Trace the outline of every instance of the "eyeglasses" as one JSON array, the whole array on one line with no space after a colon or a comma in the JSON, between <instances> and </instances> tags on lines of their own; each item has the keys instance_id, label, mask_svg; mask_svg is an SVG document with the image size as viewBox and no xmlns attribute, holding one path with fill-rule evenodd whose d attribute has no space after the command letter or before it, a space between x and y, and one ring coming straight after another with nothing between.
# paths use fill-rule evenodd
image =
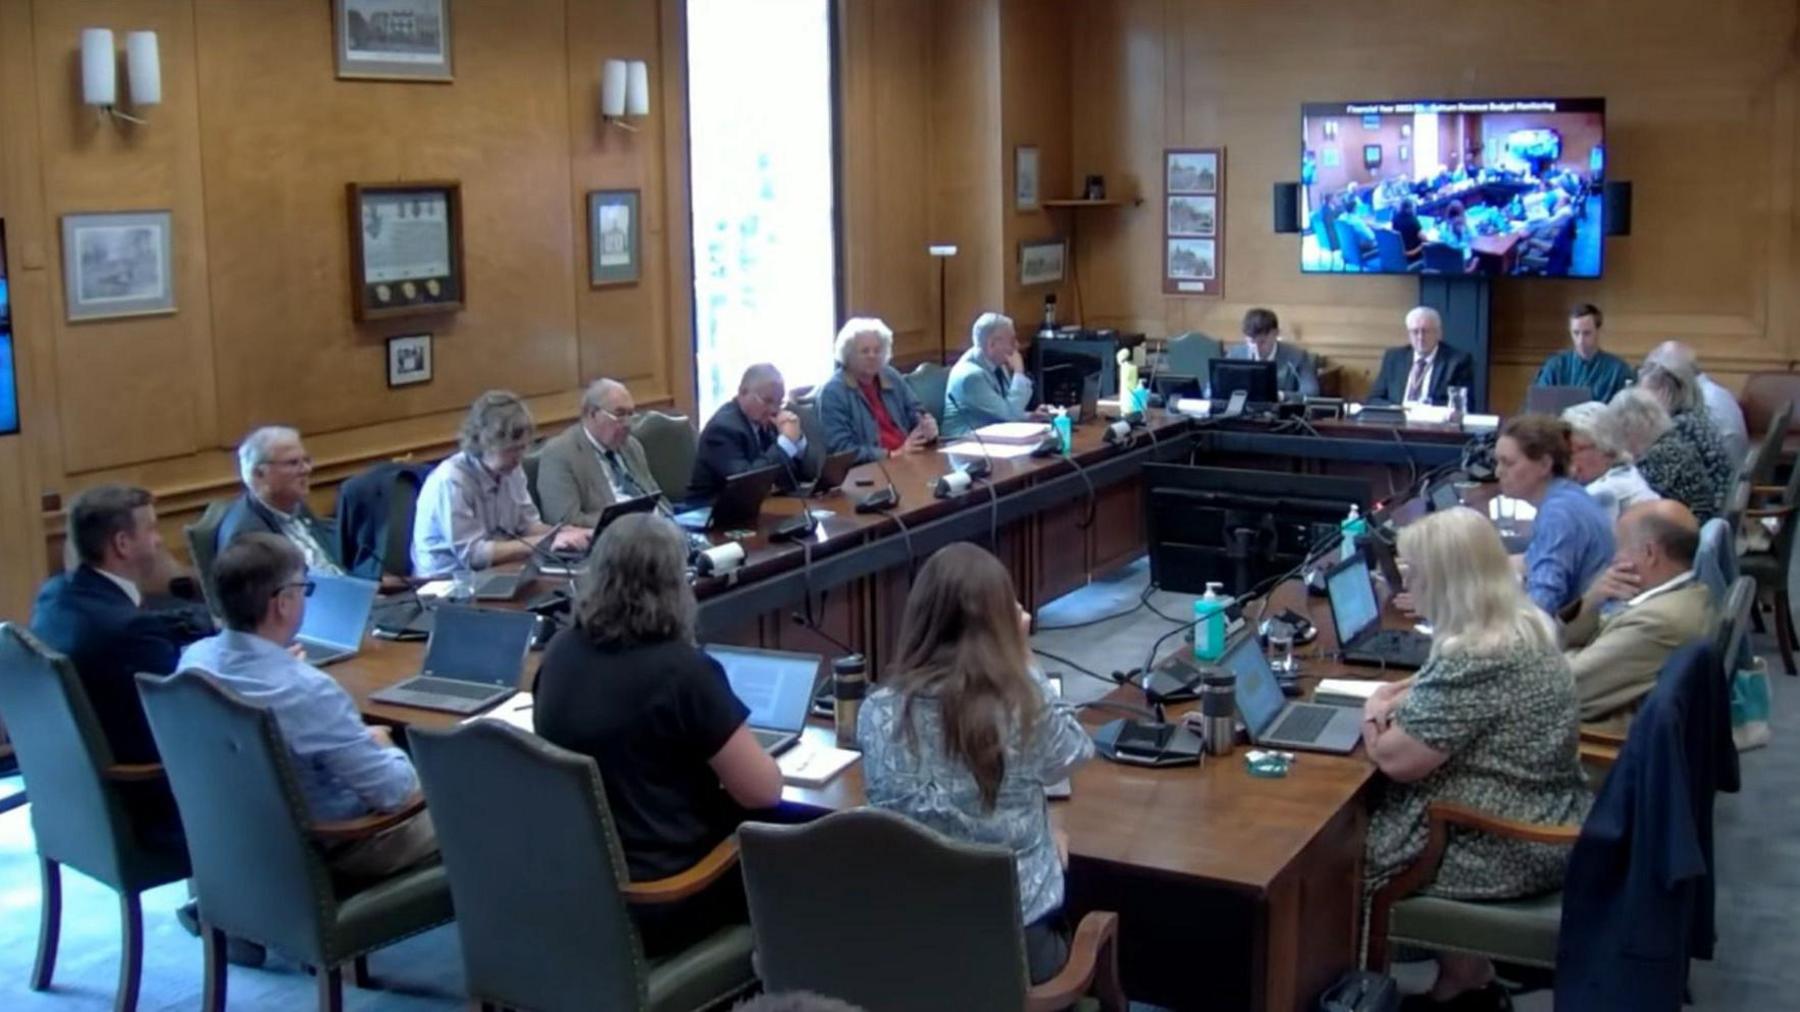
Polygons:
<instances>
[{"instance_id":1,"label":"eyeglasses","mask_svg":"<svg viewBox=\"0 0 1800 1012\"><path fill-rule=\"evenodd\" d=\"M310 468L313 464L313 459L309 456L304 455L296 457L278 460L271 460L266 462L269 466L295 469Z\"/></svg>"},{"instance_id":2,"label":"eyeglasses","mask_svg":"<svg viewBox=\"0 0 1800 1012\"><path fill-rule=\"evenodd\" d=\"M599 413L619 423L628 423L635 415L635 407L613 409L601 408L594 409Z\"/></svg>"},{"instance_id":3,"label":"eyeglasses","mask_svg":"<svg viewBox=\"0 0 1800 1012\"><path fill-rule=\"evenodd\" d=\"M277 590L277 593L294 588L299 588L303 590L303 597L312 597L317 585L313 580L304 580L282 584Z\"/></svg>"}]
</instances>

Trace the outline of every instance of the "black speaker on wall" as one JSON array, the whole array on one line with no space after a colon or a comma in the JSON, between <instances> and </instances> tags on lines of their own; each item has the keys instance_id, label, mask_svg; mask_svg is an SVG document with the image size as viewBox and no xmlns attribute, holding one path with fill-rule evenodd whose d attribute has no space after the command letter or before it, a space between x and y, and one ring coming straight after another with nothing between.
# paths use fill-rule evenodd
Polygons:
<instances>
[{"instance_id":1,"label":"black speaker on wall","mask_svg":"<svg viewBox=\"0 0 1800 1012\"><path fill-rule=\"evenodd\" d=\"M1603 234L1607 236L1630 236L1632 227L1632 183L1625 181L1604 183L1602 212Z\"/></svg>"},{"instance_id":2,"label":"black speaker on wall","mask_svg":"<svg viewBox=\"0 0 1800 1012\"><path fill-rule=\"evenodd\" d=\"M1282 234L1300 233L1299 208L1300 184L1293 182L1278 182L1273 185L1272 203L1274 232Z\"/></svg>"}]
</instances>

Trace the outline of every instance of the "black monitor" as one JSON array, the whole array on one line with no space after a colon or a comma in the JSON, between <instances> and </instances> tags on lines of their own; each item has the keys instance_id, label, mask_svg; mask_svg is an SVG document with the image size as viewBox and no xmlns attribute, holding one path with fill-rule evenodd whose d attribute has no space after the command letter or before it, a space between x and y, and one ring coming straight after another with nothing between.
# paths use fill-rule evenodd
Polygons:
<instances>
[{"instance_id":1,"label":"black monitor","mask_svg":"<svg viewBox=\"0 0 1800 1012\"><path fill-rule=\"evenodd\" d=\"M1163 404L1171 406L1179 398L1197 399L1204 396L1202 383L1200 377L1186 374L1166 373L1158 373L1150 378L1152 396L1161 398Z\"/></svg>"},{"instance_id":2,"label":"black monitor","mask_svg":"<svg viewBox=\"0 0 1800 1012\"><path fill-rule=\"evenodd\" d=\"M1082 403L1084 390L1090 386L1097 391L1112 391L1117 389L1117 364L1114 357L1119 347L1117 340L1086 337L1059 337L1035 340L1030 347L1027 364L1040 403L1067 406Z\"/></svg>"},{"instance_id":3,"label":"black monitor","mask_svg":"<svg viewBox=\"0 0 1800 1012\"><path fill-rule=\"evenodd\" d=\"M1259 361L1223 358L1215 358L1209 361L1210 395L1215 398L1228 398L1239 390L1245 390L1247 402L1268 404L1278 402L1277 363L1270 361Z\"/></svg>"},{"instance_id":4,"label":"black monitor","mask_svg":"<svg viewBox=\"0 0 1800 1012\"><path fill-rule=\"evenodd\" d=\"M1303 563L1314 545L1334 535L1353 504L1367 516L1372 494L1369 479L1152 463L1144 465L1145 497L1152 584L1160 589L1183 593L1203 593L1208 582L1220 582L1228 593L1237 594Z\"/></svg>"}]
</instances>

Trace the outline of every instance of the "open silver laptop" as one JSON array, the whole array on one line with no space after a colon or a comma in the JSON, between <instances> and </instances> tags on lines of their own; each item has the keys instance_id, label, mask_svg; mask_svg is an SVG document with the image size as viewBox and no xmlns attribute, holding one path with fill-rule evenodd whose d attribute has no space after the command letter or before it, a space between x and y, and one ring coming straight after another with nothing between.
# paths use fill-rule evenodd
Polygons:
<instances>
[{"instance_id":1,"label":"open silver laptop","mask_svg":"<svg viewBox=\"0 0 1800 1012\"><path fill-rule=\"evenodd\" d=\"M302 624L295 639L303 649L305 661L314 666L322 666L354 656L359 651L379 586L375 581L313 572L308 578L315 586L307 601Z\"/></svg>"},{"instance_id":2,"label":"open silver laptop","mask_svg":"<svg viewBox=\"0 0 1800 1012\"><path fill-rule=\"evenodd\" d=\"M1356 708L1307 703L1288 703L1284 696L1255 635L1246 633L1230 648L1220 664L1234 676L1237 706L1253 742L1259 745L1342 754L1350 753L1361 740L1361 711Z\"/></svg>"},{"instance_id":3,"label":"open silver laptop","mask_svg":"<svg viewBox=\"0 0 1800 1012\"><path fill-rule=\"evenodd\" d=\"M532 612L476 608L445 604L437 607L420 674L370 695L371 701L462 714L476 713L516 693L539 617Z\"/></svg>"},{"instance_id":4,"label":"open silver laptop","mask_svg":"<svg viewBox=\"0 0 1800 1012\"><path fill-rule=\"evenodd\" d=\"M778 755L796 743L804 727L824 660L821 656L715 644L709 644L702 648L723 667L733 692L750 711L747 723L759 744L772 755Z\"/></svg>"},{"instance_id":5,"label":"open silver laptop","mask_svg":"<svg viewBox=\"0 0 1800 1012\"><path fill-rule=\"evenodd\" d=\"M539 569L538 559L534 556L526 561L521 569L500 571L491 570L475 575L474 597L479 600L510 600L516 597L521 589L537 578Z\"/></svg>"}]
</instances>

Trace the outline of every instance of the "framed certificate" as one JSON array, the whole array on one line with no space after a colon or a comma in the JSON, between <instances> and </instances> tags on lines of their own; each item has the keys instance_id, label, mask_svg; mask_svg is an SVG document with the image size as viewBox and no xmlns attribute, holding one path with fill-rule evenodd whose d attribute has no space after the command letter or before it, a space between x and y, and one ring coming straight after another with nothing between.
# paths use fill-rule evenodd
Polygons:
<instances>
[{"instance_id":1,"label":"framed certificate","mask_svg":"<svg viewBox=\"0 0 1800 1012\"><path fill-rule=\"evenodd\" d=\"M462 310L467 294L463 265L462 222L459 183L443 181L393 184L347 184L353 316L360 321Z\"/></svg>"}]
</instances>

